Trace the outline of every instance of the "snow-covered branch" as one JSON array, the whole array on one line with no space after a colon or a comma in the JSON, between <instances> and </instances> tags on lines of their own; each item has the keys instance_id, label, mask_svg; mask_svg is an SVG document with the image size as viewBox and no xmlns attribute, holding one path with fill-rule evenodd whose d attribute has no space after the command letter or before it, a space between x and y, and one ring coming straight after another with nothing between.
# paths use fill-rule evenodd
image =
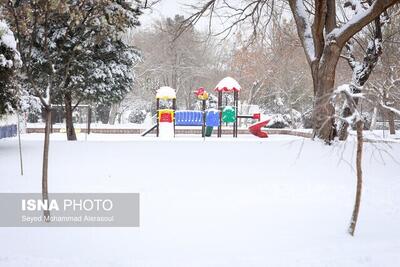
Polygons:
<instances>
[{"instance_id":1,"label":"snow-covered branch","mask_svg":"<svg viewBox=\"0 0 400 267\"><path fill-rule=\"evenodd\" d=\"M334 40L338 43L340 47L343 47L349 39L362 29L364 27L371 22L376 18L380 16L381 13L391 6L399 2L399 0L377 0L372 3L372 5L367 8L359 8L354 16L346 23L341 27L334 30L328 35L328 40Z\"/></svg>"},{"instance_id":2,"label":"snow-covered branch","mask_svg":"<svg viewBox=\"0 0 400 267\"><path fill-rule=\"evenodd\" d=\"M306 54L307 60L311 63L316 59L315 50L314 38L313 37L311 25L309 21L308 15L305 8L304 4L302 0L290 0L290 6L296 22L299 37L303 45L304 50Z\"/></svg>"},{"instance_id":3,"label":"snow-covered branch","mask_svg":"<svg viewBox=\"0 0 400 267\"><path fill-rule=\"evenodd\" d=\"M394 108L386 105L382 102L380 104L381 107L398 115L399 117L400 115L400 110Z\"/></svg>"}]
</instances>

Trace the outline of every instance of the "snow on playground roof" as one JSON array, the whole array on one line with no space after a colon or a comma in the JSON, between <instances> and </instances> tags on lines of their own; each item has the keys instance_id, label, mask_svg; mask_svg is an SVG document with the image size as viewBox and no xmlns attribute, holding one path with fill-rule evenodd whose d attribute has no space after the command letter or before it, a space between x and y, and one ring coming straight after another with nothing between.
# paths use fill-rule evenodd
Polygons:
<instances>
[{"instance_id":1,"label":"snow on playground roof","mask_svg":"<svg viewBox=\"0 0 400 267\"><path fill-rule=\"evenodd\" d=\"M215 89L217 91L222 91L226 92L235 91L240 91L241 89L241 87L238 82L234 79L230 77L226 77L219 82Z\"/></svg>"},{"instance_id":2,"label":"snow on playground roof","mask_svg":"<svg viewBox=\"0 0 400 267\"><path fill-rule=\"evenodd\" d=\"M156 98L159 99L175 99L176 97L176 93L174 89L170 87L164 86L166 87L159 87L161 88L157 90Z\"/></svg>"}]
</instances>

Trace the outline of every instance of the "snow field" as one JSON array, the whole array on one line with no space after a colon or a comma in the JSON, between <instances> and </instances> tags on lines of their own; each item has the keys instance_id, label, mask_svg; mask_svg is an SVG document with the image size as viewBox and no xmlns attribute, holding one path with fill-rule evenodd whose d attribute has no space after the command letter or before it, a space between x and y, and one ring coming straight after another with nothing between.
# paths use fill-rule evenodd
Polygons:
<instances>
[{"instance_id":1,"label":"snow field","mask_svg":"<svg viewBox=\"0 0 400 267\"><path fill-rule=\"evenodd\" d=\"M355 239L346 233L353 206L355 190L355 173L351 166L355 160L355 145L353 141L328 147L320 143L289 136L273 136L264 140L248 137L235 140L230 137L204 140L199 137L184 137L169 141L161 141L151 137L90 135L88 141L66 142L63 135L53 133L50 154L49 191L54 192L139 192L141 196L141 226L137 228L0 228L0 266L239 266L396 266L400 264L400 233L398 225L400 221L400 165L395 162L400 154L400 145L366 144L364 162L364 189L359 221ZM39 135L23 135L23 144L26 176L18 175L17 139L0 140L1 192L40 192L42 143Z\"/></svg>"}]
</instances>

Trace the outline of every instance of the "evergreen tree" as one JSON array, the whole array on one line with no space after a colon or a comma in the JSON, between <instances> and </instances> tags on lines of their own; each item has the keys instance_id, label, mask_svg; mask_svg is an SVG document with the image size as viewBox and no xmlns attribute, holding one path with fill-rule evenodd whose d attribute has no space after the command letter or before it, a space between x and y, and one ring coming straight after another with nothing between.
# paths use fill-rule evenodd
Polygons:
<instances>
[{"instance_id":1,"label":"evergreen tree","mask_svg":"<svg viewBox=\"0 0 400 267\"><path fill-rule=\"evenodd\" d=\"M63 1L59 0L40 0L38 1L17 1L8 5L7 12L9 18L13 20L13 25L21 42L21 51L26 62L24 83L32 85L35 94L41 97L43 104L45 99L46 91L50 92L52 101L59 104L63 103L65 107L68 140L76 140L72 117L74 105L83 101L103 102L120 100L129 89L129 85L133 80L133 66L139 59L138 51L122 42L122 33L126 30L139 25L138 17L141 13L141 6L139 1L111 0L98 0L94 1L74 0Z\"/></svg>"},{"instance_id":2,"label":"evergreen tree","mask_svg":"<svg viewBox=\"0 0 400 267\"><path fill-rule=\"evenodd\" d=\"M18 107L18 101L16 89L12 79L16 70L21 66L21 62L20 55L17 49L16 43L13 32L9 28L6 22L0 20L0 115L13 110Z\"/></svg>"}]
</instances>

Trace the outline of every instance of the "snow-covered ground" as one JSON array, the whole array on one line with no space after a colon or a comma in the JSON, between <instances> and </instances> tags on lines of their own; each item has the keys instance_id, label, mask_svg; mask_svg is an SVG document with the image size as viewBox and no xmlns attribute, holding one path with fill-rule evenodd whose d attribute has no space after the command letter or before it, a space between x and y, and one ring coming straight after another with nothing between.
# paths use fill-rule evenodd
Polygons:
<instances>
[{"instance_id":1,"label":"snow-covered ground","mask_svg":"<svg viewBox=\"0 0 400 267\"><path fill-rule=\"evenodd\" d=\"M249 136L235 140L230 137L205 139L185 136L171 141L164 141L149 137L144 138L128 135L90 135L87 142L83 134L79 136L81 141L67 143L63 134L52 134L49 187L51 192L139 192L141 199L141 226L137 228L0 228L0 266L207 266L400 266L400 164L400 144L366 144L364 162L364 189L358 227L354 239L346 233L353 206L356 180L353 167L355 159L355 145L353 141L328 147L320 143L295 137L274 135L264 140ZM19 176L17 139L0 140L0 192L41 192L41 176L42 134L23 135L23 145L25 176Z\"/></svg>"}]
</instances>

